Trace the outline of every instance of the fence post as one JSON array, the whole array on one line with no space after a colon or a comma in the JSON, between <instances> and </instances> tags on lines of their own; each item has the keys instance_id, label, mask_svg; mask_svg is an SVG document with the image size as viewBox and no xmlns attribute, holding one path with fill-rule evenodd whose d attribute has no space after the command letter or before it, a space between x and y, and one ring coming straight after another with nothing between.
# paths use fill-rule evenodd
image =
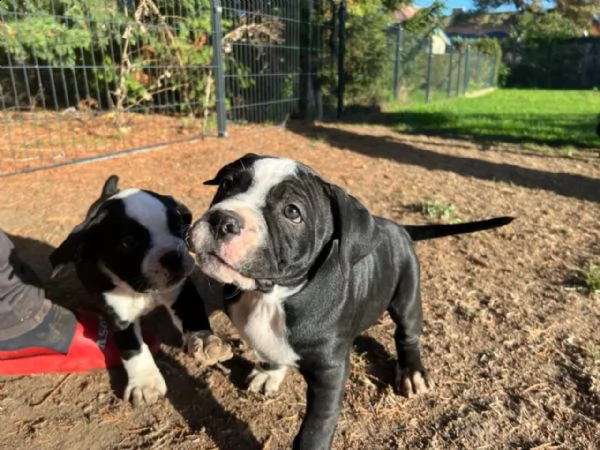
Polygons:
<instances>
[{"instance_id":1,"label":"fence post","mask_svg":"<svg viewBox=\"0 0 600 450\"><path fill-rule=\"evenodd\" d=\"M470 46L467 46L466 52L465 63L464 84L463 91L463 95L467 93L470 79L470 54L471 56Z\"/></svg>"},{"instance_id":2,"label":"fence post","mask_svg":"<svg viewBox=\"0 0 600 450\"><path fill-rule=\"evenodd\" d=\"M331 72L332 80L336 79L335 78L335 67L337 51L336 38L337 40L337 23L336 19L337 13L337 9L335 0L330 0L331 16L331 37L330 42Z\"/></svg>"},{"instance_id":3,"label":"fence post","mask_svg":"<svg viewBox=\"0 0 600 450\"><path fill-rule=\"evenodd\" d=\"M592 68L593 69L590 73L594 75L591 81L593 83L596 85L600 85L600 41L597 41L593 43L594 48L595 46L596 55L597 56L592 59L593 63Z\"/></svg>"},{"instance_id":4,"label":"fence post","mask_svg":"<svg viewBox=\"0 0 600 450\"><path fill-rule=\"evenodd\" d=\"M211 24L213 35L213 63L215 67L216 89L216 100L218 131L218 137L227 137L226 124L225 93L224 72L222 52L222 8L220 0L211 0Z\"/></svg>"},{"instance_id":5,"label":"fence post","mask_svg":"<svg viewBox=\"0 0 600 450\"><path fill-rule=\"evenodd\" d=\"M313 12L314 5L312 0L307 0L305 3L307 11L306 15L307 19L307 48L303 51L307 52L306 59L307 57L307 64L306 71L307 69L306 84L306 115L303 119L313 119L315 116L315 101L313 79L313 18L314 10Z\"/></svg>"},{"instance_id":6,"label":"fence post","mask_svg":"<svg viewBox=\"0 0 600 450\"><path fill-rule=\"evenodd\" d=\"M589 52L591 44L589 41L585 41L584 44L584 55L582 68L581 75L581 88L585 89L589 87L587 85L586 87L587 78L588 62ZM593 86L589 86L590 89Z\"/></svg>"},{"instance_id":7,"label":"fence post","mask_svg":"<svg viewBox=\"0 0 600 450\"><path fill-rule=\"evenodd\" d=\"M548 63L547 66L548 68L546 84L546 89L551 89L552 81L552 71L554 56L554 41L553 39L548 47L548 54L547 59Z\"/></svg>"},{"instance_id":8,"label":"fence post","mask_svg":"<svg viewBox=\"0 0 600 450\"><path fill-rule=\"evenodd\" d=\"M338 78L337 101L337 116L338 120L342 116L344 107L345 73L344 63L345 55L345 34L346 12L346 4L345 0L342 0L339 5L339 34L338 57Z\"/></svg>"},{"instance_id":9,"label":"fence post","mask_svg":"<svg viewBox=\"0 0 600 450\"><path fill-rule=\"evenodd\" d=\"M426 103L430 103L432 94L432 77L433 55L433 34L431 34L429 38L429 43L428 50L429 48L428 59L427 70L426 93L426 97L425 99Z\"/></svg>"},{"instance_id":10,"label":"fence post","mask_svg":"<svg viewBox=\"0 0 600 450\"><path fill-rule=\"evenodd\" d=\"M315 64L313 84L315 107L315 117L318 121L323 119L324 110L322 86L323 76L323 58L322 54L325 49L325 39L324 24L322 21L324 6L322 1L315 1L315 7L319 11L316 15L314 30L315 28L315 40L318 41L314 44L316 51Z\"/></svg>"},{"instance_id":11,"label":"fence post","mask_svg":"<svg viewBox=\"0 0 600 450\"><path fill-rule=\"evenodd\" d=\"M459 47L459 57L457 69L458 69L457 75L456 92L455 90L457 98L460 94L461 80L461 71L463 64L463 53L461 49Z\"/></svg>"},{"instance_id":12,"label":"fence post","mask_svg":"<svg viewBox=\"0 0 600 450\"><path fill-rule=\"evenodd\" d=\"M481 52L476 50L476 66L475 83L479 84L480 80L481 70Z\"/></svg>"},{"instance_id":13,"label":"fence post","mask_svg":"<svg viewBox=\"0 0 600 450\"><path fill-rule=\"evenodd\" d=\"M490 58L493 58L491 75L490 76L490 81L489 83L490 87L495 87L497 84L497 73L498 67L497 69L498 59L499 59L497 54L493 54Z\"/></svg>"},{"instance_id":14,"label":"fence post","mask_svg":"<svg viewBox=\"0 0 600 450\"><path fill-rule=\"evenodd\" d=\"M450 50L449 57L450 55L449 62L448 80L447 83L447 97L451 97L451 93L452 87L451 82L452 82L453 62L453 55L454 53L452 48L450 46Z\"/></svg>"},{"instance_id":15,"label":"fence post","mask_svg":"<svg viewBox=\"0 0 600 450\"><path fill-rule=\"evenodd\" d=\"M401 65L402 63L402 45L403 31L401 23L396 23L395 49L396 53L395 58L393 90L393 96L395 101L397 101L399 97L400 91Z\"/></svg>"}]
</instances>

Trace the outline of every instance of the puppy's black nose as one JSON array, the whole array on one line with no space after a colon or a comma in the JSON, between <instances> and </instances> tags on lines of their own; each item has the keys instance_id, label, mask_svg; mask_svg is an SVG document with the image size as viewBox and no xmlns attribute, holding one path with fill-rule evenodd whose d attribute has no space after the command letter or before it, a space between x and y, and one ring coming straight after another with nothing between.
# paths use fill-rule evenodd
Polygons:
<instances>
[{"instance_id":1,"label":"puppy's black nose","mask_svg":"<svg viewBox=\"0 0 600 450\"><path fill-rule=\"evenodd\" d=\"M211 227L213 234L218 238L223 238L230 235L239 235L244 225L243 220L239 215L232 211L228 211L216 210L211 213L207 220Z\"/></svg>"},{"instance_id":2,"label":"puppy's black nose","mask_svg":"<svg viewBox=\"0 0 600 450\"><path fill-rule=\"evenodd\" d=\"M180 254L176 251L169 251L160 257L159 261L162 266L170 272L176 272L182 269L182 259Z\"/></svg>"}]
</instances>

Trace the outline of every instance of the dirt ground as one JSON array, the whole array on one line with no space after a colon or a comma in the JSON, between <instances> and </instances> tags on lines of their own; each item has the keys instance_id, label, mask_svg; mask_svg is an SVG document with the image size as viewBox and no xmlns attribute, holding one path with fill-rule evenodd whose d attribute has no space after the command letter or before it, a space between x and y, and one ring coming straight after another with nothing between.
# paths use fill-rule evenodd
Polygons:
<instances>
[{"instance_id":1,"label":"dirt ground","mask_svg":"<svg viewBox=\"0 0 600 450\"><path fill-rule=\"evenodd\" d=\"M334 449L392 449L399 448L470 449L600 449L600 297L580 292L583 269L591 262L600 263L600 159L594 151L577 158L528 153L509 146L481 148L468 142L396 134L377 126L336 126L320 123L311 127L292 124L289 130L256 131L243 138L198 141L116 159L19 175L0 180L0 226L14 236L22 252L46 280L49 274L47 255L82 217L109 174L118 173L123 187L143 187L177 196L199 216L208 205L215 188L201 185L223 164L247 152L288 156L306 163L362 200L373 212L405 223L421 223L439 220L422 213L421 205L433 200L455 206L450 220L478 219L499 215L515 215L517 221L498 230L416 244L422 267L422 294L425 310L424 359L437 385L433 394L411 400L395 395L391 388L394 367L393 324L387 316L356 341L343 409L334 440ZM222 369L201 369L178 349L172 328L168 328L162 311L146 322L164 340L156 360L170 387L166 400L138 411L119 399L125 384L122 370L68 376L56 375L0 379L0 448L87 449L289 449L304 410L304 382L296 372L287 377L277 398L266 399L242 390L252 356L221 312L211 316L217 330L233 342L237 356ZM71 272L48 284L48 297L73 308L86 309L85 295Z\"/></svg>"},{"instance_id":2,"label":"dirt ground","mask_svg":"<svg viewBox=\"0 0 600 450\"><path fill-rule=\"evenodd\" d=\"M216 119L212 114L205 119L190 120L186 117L180 117L152 114L132 113L96 112L83 108L72 108L59 113L48 111L26 112L0 112L0 134L4 137L0 141L0 175L20 172L36 168L62 165L70 161L79 160L138 149L159 146L166 142L184 141L194 137L217 136ZM228 135L235 136L247 133L248 129L255 129L259 126L244 125L243 127L228 124Z\"/></svg>"}]
</instances>

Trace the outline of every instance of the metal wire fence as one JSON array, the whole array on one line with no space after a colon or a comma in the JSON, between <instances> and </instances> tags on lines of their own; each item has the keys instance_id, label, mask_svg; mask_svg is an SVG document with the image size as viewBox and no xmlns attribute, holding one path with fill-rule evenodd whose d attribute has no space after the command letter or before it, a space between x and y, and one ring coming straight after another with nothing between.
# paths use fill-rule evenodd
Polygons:
<instances>
[{"instance_id":1,"label":"metal wire fence","mask_svg":"<svg viewBox=\"0 0 600 450\"><path fill-rule=\"evenodd\" d=\"M369 86L353 86L344 101L345 86L352 73L343 66L354 57L346 54L346 2L256 0L0 0L0 176L140 150L186 140L245 133L250 130L284 122L290 117L319 118L336 111L339 118L345 103L352 104L354 92L369 91ZM474 53L439 52L428 37L402 36L398 27L376 50L387 58L381 66L385 84L396 99L410 98L426 101L442 96L459 95L495 83L495 68L487 57Z\"/></svg>"},{"instance_id":2,"label":"metal wire fence","mask_svg":"<svg viewBox=\"0 0 600 450\"><path fill-rule=\"evenodd\" d=\"M320 69L319 56L323 49L322 38L329 25L319 7L284 1L212 0L33 0L29 1L3 0L0 5L0 128L4 137L0 142L0 175L4 175L151 147L179 141L234 133L243 124L274 124L315 107L315 80Z\"/></svg>"},{"instance_id":3,"label":"metal wire fence","mask_svg":"<svg viewBox=\"0 0 600 450\"><path fill-rule=\"evenodd\" d=\"M300 42L302 23L299 9L289 3L278 6L271 4L267 5L267 10L254 11L239 8L239 1L223 1L223 21L231 31L227 32L223 38L226 67L225 79L228 119L236 123L260 123L281 121L286 114L293 112L299 101L300 94L301 54L303 49ZM240 38L243 33L246 37Z\"/></svg>"},{"instance_id":4,"label":"metal wire fence","mask_svg":"<svg viewBox=\"0 0 600 450\"><path fill-rule=\"evenodd\" d=\"M390 28L388 43L389 47L390 75L389 87L392 99L400 103L429 102L439 99L464 95L468 93L495 86L497 79L498 62L496 56L477 51L468 46L461 47L450 45L437 35L415 36L403 32L401 26L396 25Z\"/></svg>"},{"instance_id":5,"label":"metal wire fence","mask_svg":"<svg viewBox=\"0 0 600 450\"><path fill-rule=\"evenodd\" d=\"M8 0L0 3L0 117L6 138L0 140L0 173L10 173L84 159L89 157L132 150L209 133L211 128L214 103L212 52L208 43L211 31L209 2L202 0L122 0L44 0L21 2Z\"/></svg>"},{"instance_id":6,"label":"metal wire fence","mask_svg":"<svg viewBox=\"0 0 600 450\"><path fill-rule=\"evenodd\" d=\"M580 38L533 40L511 46L505 51L505 62L508 68L508 73L506 80L507 87L534 87L548 89L596 89L600 87L600 37L582 37Z\"/></svg>"}]
</instances>

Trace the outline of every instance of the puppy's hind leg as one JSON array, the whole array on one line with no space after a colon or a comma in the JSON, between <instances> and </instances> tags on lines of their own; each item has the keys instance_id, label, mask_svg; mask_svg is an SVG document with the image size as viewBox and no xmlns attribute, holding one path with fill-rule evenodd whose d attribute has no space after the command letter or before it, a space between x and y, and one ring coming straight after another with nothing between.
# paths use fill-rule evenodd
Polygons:
<instances>
[{"instance_id":1,"label":"puppy's hind leg","mask_svg":"<svg viewBox=\"0 0 600 450\"><path fill-rule=\"evenodd\" d=\"M396 293L388 309L389 314L397 326L394 337L397 351L398 363L396 367L395 386L397 391L408 397L425 393L433 388L433 382L429 376L422 362L421 356L420 341L423 319L422 306L420 296L419 267L416 256L411 255L411 260L407 264Z\"/></svg>"}]
</instances>

